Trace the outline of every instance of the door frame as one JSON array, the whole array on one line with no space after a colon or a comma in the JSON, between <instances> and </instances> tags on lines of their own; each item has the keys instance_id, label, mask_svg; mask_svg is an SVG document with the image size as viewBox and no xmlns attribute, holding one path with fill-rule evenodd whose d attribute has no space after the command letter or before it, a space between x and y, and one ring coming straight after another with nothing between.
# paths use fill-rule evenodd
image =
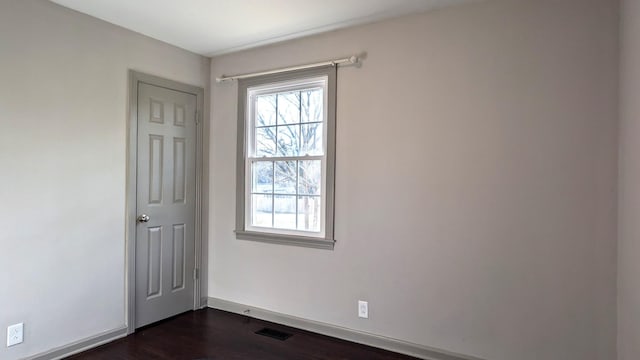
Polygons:
<instances>
[{"instance_id":1,"label":"door frame","mask_svg":"<svg viewBox=\"0 0 640 360\"><path fill-rule=\"evenodd\" d=\"M152 85L195 95L196 99L196 158L195 245L193 311L202 307L202 293L206 286L205 281L206 277L202 276L203 258L203 238L205 238L207 229L204 215L207 214L206 189L204 182L205 176L205 138L204 103L204 89L199 87L151 75L129 69L129 111L128 124L126 192L125 229L126 258L125 263L125 281L126 321L128 334L135 333L135 327L136 261L137 191L137 158L138 88L140 83Z\"/></svg>"}]
</instances>

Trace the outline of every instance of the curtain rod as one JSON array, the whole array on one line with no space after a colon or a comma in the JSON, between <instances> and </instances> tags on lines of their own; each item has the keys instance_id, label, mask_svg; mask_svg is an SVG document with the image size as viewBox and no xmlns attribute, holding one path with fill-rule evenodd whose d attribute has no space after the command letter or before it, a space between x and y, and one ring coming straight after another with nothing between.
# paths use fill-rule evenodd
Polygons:
<instances>
[{"instance_id":1,"label":"curtain rod","mask_svg":"<svg viewBox=\"0 0 640 360\"><path fill-rule=\"evenodd\" d=\"M242 74L227 76L223 75L215 80L217 83L260 76L280 73L289 71L307 69L330 65L333 66L337 66L340 64L356 64L359 60L358 56L354 55L352 57L346 58L330 60L316 63L295 66L277 69L266 71Z\"/></svg>"}]
</instances>

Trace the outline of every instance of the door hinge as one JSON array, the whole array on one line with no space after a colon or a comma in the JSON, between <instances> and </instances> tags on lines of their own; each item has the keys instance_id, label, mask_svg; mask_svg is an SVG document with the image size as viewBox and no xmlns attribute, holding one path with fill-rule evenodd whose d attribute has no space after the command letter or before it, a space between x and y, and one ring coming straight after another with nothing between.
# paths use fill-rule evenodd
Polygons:
<instances>
[{"instance_id":1,"label":"door hinge","mask_svg":"<svg viewBox=\"0 0 640 360\"><path fill-rule=\"evenodd\" d=\"M193 275L193 279L196 280L199 278L199 272L197 268L194 268Z\"/></svg>"},{"instance_id":2,"label":"door hinge","mask_svg":"<svg viewBox=\"0 0 640 360\"><path fill-rule=\"evenodd\" d=\"M195 117L195 121L196 125L199 125L200 123L200 113L197 111L196 110Z\"/></svg>"}]
</instances>

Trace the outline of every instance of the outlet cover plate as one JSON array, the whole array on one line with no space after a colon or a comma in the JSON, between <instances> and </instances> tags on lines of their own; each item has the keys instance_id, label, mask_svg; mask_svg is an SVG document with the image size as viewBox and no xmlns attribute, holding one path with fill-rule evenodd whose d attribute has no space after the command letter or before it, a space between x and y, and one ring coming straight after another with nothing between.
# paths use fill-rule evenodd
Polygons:
<instances>
[{"instance_id":1,"label":"outlet cover plate","mask_svg":"<svg viewBox=\"0 0 640 360\"><path fill-rule=\"evenodd\" d=\"M366 301L359 300L358 303L358 316L361 318L368 318L368 302Z\"/></svg>"},{"instance_id":2,"label":"outlet cover plate","mask_svg":"<svg viewBox=\"0 0 640 360\"><path fill-rule=\"evenodd\" d=\"M19 344L23 342L23 323L20 323L8 326L7 331L7 347L13 346Z\"/></svg>"}]
</instances>

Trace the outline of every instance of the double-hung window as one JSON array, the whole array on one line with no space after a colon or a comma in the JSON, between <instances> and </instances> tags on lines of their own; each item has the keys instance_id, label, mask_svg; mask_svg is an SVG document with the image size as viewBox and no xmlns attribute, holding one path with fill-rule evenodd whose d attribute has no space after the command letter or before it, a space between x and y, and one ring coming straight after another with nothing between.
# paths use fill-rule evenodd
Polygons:
<instances>
[{"instance_id":1,"label":"double-hung window","mask_svg":"<svg viewBox=\"0 0 640 360\"><path fill-rule=\"evenodd\" d=\"M236 234L241 239L333 249L335 134L335 87L336 67L324 67L240 80L239 87L238 152Z\"/></svg>"}]
</instances>

